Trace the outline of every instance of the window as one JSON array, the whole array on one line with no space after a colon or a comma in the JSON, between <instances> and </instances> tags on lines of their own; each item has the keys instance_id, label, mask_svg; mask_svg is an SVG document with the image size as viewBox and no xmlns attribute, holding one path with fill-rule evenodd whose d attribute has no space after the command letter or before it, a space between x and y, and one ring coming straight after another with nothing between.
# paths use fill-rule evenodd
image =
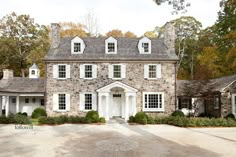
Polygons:
<instances>
[{"instance_id":1,"label":"window","mask_svg":"<svg viewBox=\"0 0 236 157\"><path fill-rule=\"evenodd\" d=\"M85 94L85 110L92 110L92 94Z\"/></svg>"},{"instance_id":2,"label":"window","mask_svg":"<svg viewBox=\"0 0 236 157\"><path fill-rule=\"evenodd\" d=\"M66 110L66 95L64 94L59 94L58 97L58 104L59 110Z\"/></svg>"},{"instance_id":3,"label":"window","mask_svg":"<svg viewBox=\"0 0 236 157\"><path fill-rule=\"evenodd\" d=\"M144 101L143 99L144 103L143 110L146 111L164 111L164 97L163 95L165 94L161 93L157 92L158 93L144 93Z\"/></svg>"},{"instance_id":4,"label":"window","mask_svg":"<svg viewBox=\"0 0 236 157\"><path fill-rule=\"evenodd\" d=\"M214 96L214 109L219 109L219 97L218 96Z\"/></svg>"},{"instance_id":5,"label":"window","mask_svg":"<svg viewBox=\"0 0 236 157\"><path fill-rule=\"evenodd\" d=\"M192 109L191 100L191 98L183 97L182 97L178 99L179 103L179 109L185 108L190 109Z\"/></svg>"},{"instance_id":6,"label":"window","mask_svg":"<svg viewBox=\"0 0 236 157\"><path fill-rule=\"evenodd\" d=\"M144 52L149 52L149 43L142 43L143 51Z\"/></svg>"},{"instance_id":7,"label":"window","mask_svg":"<svg viewBox=\"0 0 236 157\"><path fill-rule=\"evenodd\" d=\"M113 65L113 77L116 78L121 78L121 65Z\"/></svg>"},{"instance_id":8,"label":"window","mask_svg":"<svg viewBox=\"0 0 236 157\"><path fill-rule=\"evenodd\" d=\"M36 102L36 98L33 98L32 101L34 104Z\"/></svg>"},{"instance_id":9,"label":"window","mask_svg":"<svg viewBox=\"0 0 236 157\"><path fill-rule=\"evenodd\" d=\"M16 103L16 98L13 98L11 99L12 103Z\"/></svg>"},{"instance_id":10,"label":"window","mask_svg":"<svg viewBox=\"0 0 236 157\"><path fill-rule=\"evenodd\" d=\"M74 52L81 52L81 43L74 43Z\"/></svg>"},{"instance_id":11,"label":"window","mask_svg":"<svg viewBox=\"0 0 236 157\"><path fill-rule=\"evenodd\" d=\"M35 75L35 70L32 70L31 73L33 75Z\"/></svg>"},{"instance_id":12,"label":"window","mask_svg":"<svg viewBox=\"0 0 236 157\"><path fill-rule=\"evenodd\" d=\"M149 78L156 78L156 65L149 65Z\"/></svg>"},{"instance_id":13,"label":"window","mask_svg":"<svg viewBox=\"0 0 236 157\"><path fill-rule=\"evenodd\" d=\"M29 98L25 98L25 103L29 103Z\"/></svg>"},{"instance_id":14,"label":"window","mask_svg":"<svg viewBox=\"0 0 236 157\"><path fill-rule=\"evenodd\" d=\"M66 78L66 65L58 65L58 78Z\"/></svg>"},{"instance_id":15,"label":"window","mask_svg":"<svg viewBox=\"0 0 236 157\"><path fill-rule=\"evenodd\" d=\"M92 70L92 65L85 65L85 78L92 78L93 77L92 72L93 68Z\"/></svg>"},{"instance_id":16,"label":"window","mask_svg":"<svg viewBox=\"0 0 236 157\"><path fill-rule=\"evenodd\" d=\"M40 105L43 106L44 106L44 99L40 99Z\"/></svg>"},{"instance_id":17,"label":"window","mask_svg":"<svg viewBox=\"0 0 236 157\"><path fill-rule=\"evenodd\" d=\"M115 43L108 43L108 52L115 52Z\"/></svg>"}]
</instances>

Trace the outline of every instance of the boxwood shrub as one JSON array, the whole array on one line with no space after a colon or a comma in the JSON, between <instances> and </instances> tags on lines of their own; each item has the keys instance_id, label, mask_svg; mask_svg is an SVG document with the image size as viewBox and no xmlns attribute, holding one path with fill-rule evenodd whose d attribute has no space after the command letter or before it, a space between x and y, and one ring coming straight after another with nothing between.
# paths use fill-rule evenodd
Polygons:
<instances>
[{"instance_id":1,"label":"boxwood shrub","mask_svg":"<svg viewBox=\"0 0 236 157\"><path fill-rule=\"evenodd\" d=\"M99 115L97 111L88 111L86 115L86 119L88 123L95 123L100 122Z\"/></svg>"},{"instance_id":2,"label":"boxwood shrub","mask_svg":"<svg viewBox=\"0 0 236 157\"><path fill-rule=\"evenodd\" d=\"M37 108L34 110L32 114L32 118L35 118L33 119L38 118L42 116L47 116L46 112L44 108L38 107L40 108Z\"/></svg>"},{"instance_id":3,"label":"boxwood shrub","mask_svg":"<svg viewBox=\"0 0 236 157\"><path fill-rule=\"evenodd\" d=\"M148 118L147 114L144 112L140 112L136 113L136 114L134 118L134 122L141 124L147 124Z\"/></svg>"},{"instance_id":4,"label":"boxwood shrub","mask_svg":"<svg viewBox=\"0 0 236 157\"><path fill-rule=\"evenodd\" d=\"M178 117L184 117L185 116L183 112L178 110L176 111L174 111L171 115L171 116Z\"/></svg>"},{"instance_id":5,"label":"boxwood shrub","mask_svg":"<svg viewBox=\"0 0 236 157\"><path fill-rule=\"evenodd\" d=\"M31 124L31 120L29 119L30 118L21 114L15 114L17 115L10 114L8 117L4 116L0 116L0 124Z\"/></svg>"},{"instance_id":6,"label":"boxwood shrub","mask_svg":"<svg viewBox=\"0 0 236 157\"><path fill-rule=\"evenodd\" d=\"M235 119L235 118L234 114L231 113L229 114L224 118L226 118L229 119L227 118Z\"/></svg>"}]
</instances>

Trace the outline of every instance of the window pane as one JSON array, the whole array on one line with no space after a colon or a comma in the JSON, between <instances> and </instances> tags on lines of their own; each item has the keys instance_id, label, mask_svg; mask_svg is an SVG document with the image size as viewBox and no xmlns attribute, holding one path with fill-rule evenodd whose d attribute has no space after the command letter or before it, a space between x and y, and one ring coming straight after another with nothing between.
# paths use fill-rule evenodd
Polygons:
<instances>
[{"instance_id":1,"label":"window pane","mask_svg":"<svg viewBox=\"0 0 236 157\"><path fill-rule=\"evenodd\" d=\"M149 43L142 43L142 46L144 50L144 52L149 52Z\"/></svg>"},{"instance_id":2,"label":"window pane","mask_svg":"<svg viewBox=\"0 0 236 157\"><path fill-rule=\"evenodd\" d=\"M92 110L92 94L85 94L85 110Z\"/></svg>"},{"instance_id":3,"label":"window pane","mask_svg":"<svg viewBox=\"0 0 236 157\"><path fill-rule=\"evenodd\" d=\"M92 78L92 65L85 65L85 78Z\"/></svg>"},{"instance_id":4,"label":"window pane","mask_svg":"<svg viewBox=\"0 0 236 157\"><path fill-rule=\"evenodd\" d=\"M25 98L25 103L29 103L29 99L27 98Z\"/></svg>"},{"instance_id":5,"label":"window pane","mask_svg":"<svg viewBox=\"0 0 236 157\"><path fill-rule=\"evenodd\" d=\"M108 52L115 52L115 43L108 43Z\"/></svg>"},{"instance_id":6,"label":"window pane","mask_svg":"<svg viewBox=\"0 0 236 157\"><path fill-rule=\"evenodd\" d=\"M149 78L156 78L156 65L149 65Z\"/></svg>"},{"instance_id":7,"label":"window pane","mask_svg":"<svg viewBox=\"0 0 236 157\"><path fill-rule=\"evenodd\" d=\"M74 43L74 52L80 52L81 50L81 44L79 43Z\"/></svg>"},{"instance_id":8,"label":"window pane","mask_svg":"<svg viewBox=\"0 0 236 157\"><path fill-rule=\"evenodd\" d=\"M113 68L113 74L114 78L121 78L121 65L114 65Z\"/></svg>"},{"instance_id":9,"label":"window pane","mask_svg":"<svg viewBox=\"0 0 236 157\"><path fill-rule=\"evenodd\" d=\"M65 94L60 94L58 95L58 99L59 103L58 101L59 106L59 110L65 110L66 108L66 98Z\"/></svg>"},{"instance_id":10,"label":"window pane","mask_svg":"<svg viewBox=\"0 0 236 157\"><path fill-rule=\"evenodd\" d=\"M149 109L161 109L163 108L162 99L163 98L162 94L145 94L144 97L144 102L145 100L144 104L144 108Z\"/></svg>"},{"instance_id":11,"label":"window pane","mask_svg":"<svg viewBox=\"0 0 236 157\"><path fill-rule=\"evenodd\" d=\"M58 68L58 74L59 78L66 78L66 65L59 65Z\"/></svg>"}]
</instances>

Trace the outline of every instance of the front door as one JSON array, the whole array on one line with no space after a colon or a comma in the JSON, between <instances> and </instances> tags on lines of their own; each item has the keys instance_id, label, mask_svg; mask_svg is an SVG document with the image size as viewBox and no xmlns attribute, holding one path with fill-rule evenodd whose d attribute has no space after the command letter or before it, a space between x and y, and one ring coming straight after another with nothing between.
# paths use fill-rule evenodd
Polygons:
<instances>
[{"instance_id":1,"label":"front door","mask_svg":"<svg viewBox=\"0 0 236 157\"><path fill-rule=\"evenodd\" d=\"M112 109L111 113L112 111L112 117L120 117L121 116L121 112L122 98L121 94L113 94L113 102L111 110Z\"/></svg>"}]
</instances>

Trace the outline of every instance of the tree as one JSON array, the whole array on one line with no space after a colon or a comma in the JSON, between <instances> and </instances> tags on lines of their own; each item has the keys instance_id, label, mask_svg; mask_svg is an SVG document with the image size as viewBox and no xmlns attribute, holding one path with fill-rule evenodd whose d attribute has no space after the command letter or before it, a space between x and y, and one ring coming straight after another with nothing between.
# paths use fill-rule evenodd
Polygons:
<instances>
[{"instance_id":1,"label":"tree","mask_svg":"<svg viewBox=\"0 0 236 157\"><path fill-rule=\"evenodd\" d=\"M106 36L109 37L109 36L116 37L123 37L123 35L122 31L117 29L114 29L106 33Z\"/></svg>"},{"instance_id":2,"label":"tree","mask_svg":"<svg viewBox=\"0 0 236 157\"><path fill-rule=\"evenodd\" d=\"M222 10L218 13L218 19L216 25L216 31L215 29L217 36L216 41L218 44L222 52L227 52L233 47L235 47L236 43L236 0L222 0L221 3Z\"/></svg>"},{"instance_id":3,"label":"tree","mask_svg":"<svg viewBox=\"0 0 236 157\"><path fill-rule=\"evenodd\" d=\"M88 13L84 15L84 20L83 24L85 29L89 35L89 36L94 37L100 36L99 35L99 29L98 22L97 18L92 10L88 11Z\"/></svg>"},{"instance_id":4,"label":"tree","mask_svg":"<svg viewBox=\"0 0 236 157\"><path fill-rule=\"evenodd\" d=\"M1 34L0 41L0 58L6 60L1 63L1 67L9 68L10 67L15 70L16 75L20 75L24 78L26 68L28 69L29 65L33 62L42 62L42 56L44 56L49 47L49 42L48 31L45 26L35 23L33 19L28 15L18 15L14 12L10 14L3 17L0 21L0 30Z\"/></svg>"},{"instance_id":5,"label":"tree","mask_svg":"<svg viewBox=\"0 0 236 157\"><path fill-rule=\"evenodd\" d=\"M156 33L153 31L148 31L144 33L144 36L147 36L149 38L157 38L158 37Z\"/></svg>"},{"instance_id":6,"label":"tree","mask_svg":"<svg viewBox=\"0 0 236 157\"><path fill-rule=\"evenodd\" d=\"M133 32L127 31L124 35L124 37L131 38L136 38L137 37Z\"/></svg>"},{"instance_id":7,"label":"tree","mask_svg":"<svg viewBox=\"0 0 236 157\"><path fill-rule=\"evenodd\" d=\"M168 4L173 6L173 9L172 14L178 14L181 10L183 14L184 13L188 10L186 8L190 6L190 3L186 1L189 1L187 0L152 0L158 5L160 5L166 2L167 4L168 2Z\"/></svg>"},{"instance_id":8,"label":"tree","mask_svg":"<svg viewBox=\"0 0 236 157\"><path fill-rule=\"evenodd\" d=\"M78 35L80 37L87 37L88 35L85 30L85 26L79 23L67 22L62 22L58 24L61 26L61 31L60 33L62 37L73 37Z\"/></svg>"}]
</instances>

